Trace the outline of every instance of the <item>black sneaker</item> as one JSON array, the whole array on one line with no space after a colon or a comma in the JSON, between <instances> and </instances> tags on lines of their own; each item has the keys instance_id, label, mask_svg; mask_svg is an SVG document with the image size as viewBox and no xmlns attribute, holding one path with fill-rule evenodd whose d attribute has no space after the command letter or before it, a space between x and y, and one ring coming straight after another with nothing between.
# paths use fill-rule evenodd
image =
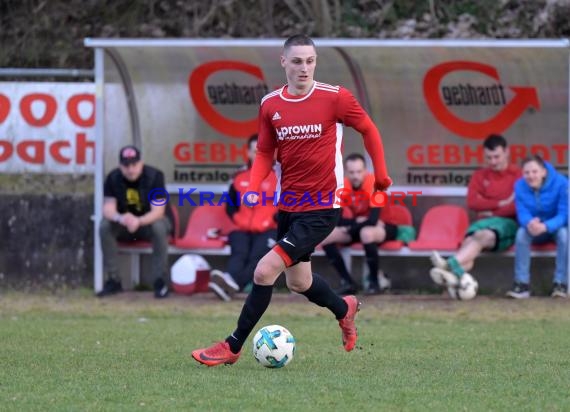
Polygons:
<instances>
[{"instance_id":1,"label":"black sneaker","mask_svg":"<svg viewBox=\"0 0 570 412\"><path fill-rule=\"evenodd\" d=\"M512 289L506 293L506 296L509 297L516 299L526 299L530 297L530 293L529 286L530 285L526 284L515 282Z\"/></svg>"},{"instance_id":2,"label":"black sneaker","mask_svg":"<svg viewBox=\"0 0 570 412\"><path fill-rule=\"evenodd\" d=\"M567 285L558 283L554 283L553 288L551 295L551 297L554 297L567 298L568 295L567 290Z\"/></svg>"},{"instance_id":3,"label":"black sneaker","mask_svg":"<svg viewBox=\"0 0 570 412\"><path fill-rule=\"evenodd\" d=\"M105 283L102 290L97 293L96 296L99 297L103 297L108 296L119 293L123 291L122 287L121 282L116 280L112 278L109 278Z\"/></svg>"},{"instance_id":4,"label":"black sneaker","mask_svg":"<svg viewBox=\"0 0 570 412\"><path fill-rule=\"evenodd\" d=\"M154 294L155 298L159 299L167 297L169 293L169 289L167 284L166 284L162 278L157 278L154 283Z\"/></svg>"},{"instance_id":5,"label":"black sneaker","mask_svg":"<svg viewBox=\"0 0 570 412\"><path fill-rule=\"evenodd\" d=\"M353 283L349 283L343 280L341 282L341 286L337 289L335 291L337 295L344 296L353 295L357 293L357 288L355 284Z\"/></svg>"}]
</instances>

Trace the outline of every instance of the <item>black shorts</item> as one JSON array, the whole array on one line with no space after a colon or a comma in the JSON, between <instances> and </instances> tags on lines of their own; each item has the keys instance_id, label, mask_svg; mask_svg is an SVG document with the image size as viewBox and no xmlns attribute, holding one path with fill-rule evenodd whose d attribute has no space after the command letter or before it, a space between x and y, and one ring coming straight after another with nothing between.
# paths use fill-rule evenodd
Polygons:
<instances>
[{"instance_id":1,"label":"black shorts","mask_svg":"<svg viewBox=\"0 0 570 412\"><path fill-rule=\"evenodd\" d=\"M293 212L279 211L277 219L278 226L277 231L278 242L274 249L283 259L288 267L302 261L306 262L310 261L310 257L316 246L322 242L332 231L337 224L341 214L341 208L332 208L319 210L303 212Z\"/></svg>"},{"instance_id":2,"label":"black shorts","mask_svg":"<svg viewBox=\"0 0 570 412\"><path fill-rule=\"evenodd\" d=\"M385 238L384 242L394 240L396 239L398 227L395 225L387 223L385 223L386 238ZM351 244L356 243L361 243L360 235L360 231L358 231L358 233L353 234L351 237Z\"/></svg>"}]
</instances>

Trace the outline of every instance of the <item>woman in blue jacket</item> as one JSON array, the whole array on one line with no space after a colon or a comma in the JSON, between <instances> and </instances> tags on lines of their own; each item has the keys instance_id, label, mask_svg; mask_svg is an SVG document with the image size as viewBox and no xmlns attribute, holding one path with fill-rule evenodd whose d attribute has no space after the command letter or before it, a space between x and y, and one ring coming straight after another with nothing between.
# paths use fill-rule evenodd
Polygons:
<instances>
[{"instance_id":1,"label":"woman in blue jacket","mask_svg":"<svg viewBox=\"0 0 570 412\"><path fill-rule=\"evenodd\" d=\"M557 246L555 269L552 294L553 297L567 297L568 237L568 181L566 177L556 172L555 168L536 154L524 160L522 164L523 177L515 183L515 203L518 221L521 227L518 229L515 244L515 281L513 289L506 294L514 298L528 298L530 294L529 284L530 280L530 252L531 244L538 244L554 241Z\"/></svg>"}]
</instances>

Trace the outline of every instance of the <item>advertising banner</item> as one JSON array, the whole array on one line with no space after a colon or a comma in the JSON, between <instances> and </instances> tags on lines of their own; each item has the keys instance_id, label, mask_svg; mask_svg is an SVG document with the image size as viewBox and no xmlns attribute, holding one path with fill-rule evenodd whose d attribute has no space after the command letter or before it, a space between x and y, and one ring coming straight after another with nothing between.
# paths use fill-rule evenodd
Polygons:
<instances>
[{"instance_id":1,"label":"advertising banner","mask_svg":"<svg viewBox=\"0 0 570 412\"><path fill-rule=\"evenodd\" d=\"M344 86L352 91L378 126L383 137L389 170L397 186L467 186L472 171L484 163L482 141L491 133L503 134L510 144L512 162L518 162L531 153L538 153L561 170L567 170L568 160L568 49L540 47L336 47L318 47L316 79L322 82ZM282 86L286 81L280 62L281 47L275 46L233 47L229 40L225 47L116 47L113 59L107 57L105 63L106 93L123 80L131 84L132 96L124 95L122 103L106 98L105 141L112 149L106 148L106 171L116 166L116 154L121 144L130 143L132 127L129 122L134 111L139 122L140 142L146 162L162 169L169 184L227 183L234 171L246 161L246 140L257 131L257 115L261 96ZM351 129L345 129L344 153L363 152L361 137Z\"/></svg>"},{"instance_id":2,"label":"advertising banner","mask_svg":"<svg viewBox=\"0 0 570 412\"><path fill-rule=\"evenodd\" d=\"M94 83L19 82L0 82L0 173L52 173L59 174L94 173L95 140L94 136L95 114Z\"/></svg>"}]
</instances>

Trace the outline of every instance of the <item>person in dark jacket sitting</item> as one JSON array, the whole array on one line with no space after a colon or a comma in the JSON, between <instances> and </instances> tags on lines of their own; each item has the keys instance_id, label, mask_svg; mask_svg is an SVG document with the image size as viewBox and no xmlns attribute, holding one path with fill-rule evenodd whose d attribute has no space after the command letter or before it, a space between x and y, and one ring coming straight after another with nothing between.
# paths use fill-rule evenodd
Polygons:
<instances>
[{"instance_id":1,"label":"person in dark jacket sitting","mask_svg":"<svg viewBox=\"0 0 570 412\"><path fill-rule=\"evenodd\" d=\"M103 218L100 223L99 230L103 255L104 268L107 274L107 279L102 290L96 294L100 297L114 294L122 291L121 281L119 277L117 261L118 249L117 241L131 241L142 240L152 242L152 254L151 267L154 278L154 292L156 298L165 298L169 292L165 279L167 274L168 252L168 239L173 227L173 219L165 198L166 192L163 172L151 166L144 164L139 149L131 145L121 148L119 156L119 167L111 171L105 180L104 191Z\"/></svg>"}]
</instances>

